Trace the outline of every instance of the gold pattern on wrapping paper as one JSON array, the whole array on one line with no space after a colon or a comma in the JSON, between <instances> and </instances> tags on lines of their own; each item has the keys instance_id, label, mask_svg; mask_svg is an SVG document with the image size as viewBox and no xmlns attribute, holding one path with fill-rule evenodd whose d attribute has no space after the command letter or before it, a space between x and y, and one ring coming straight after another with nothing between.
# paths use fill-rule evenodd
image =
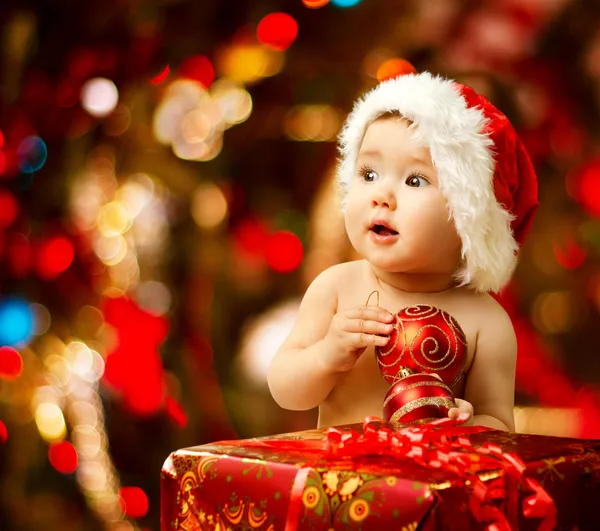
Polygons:
<instances>
[{"instance_id":1,"label":"gold pattern on wrapping paper","mask_svg":"<svg viewBox=\"0 0 600 531\"><path fill-rule=\"evenodd\" d=\"M555 476L562 481L566 475L560 473L555 466L566 462L566 458L563 456L558 458L542 459L546 466L537 469L537 473L544 476L544 480L548 478L545 477L548 475L553 482Z\"/></svg>"},{"instance_id":2,"label":"gold pattern on wrapping paper","mask_svg":"<svg viewBox=\"0 0 600 531\"><path fill-rule=\"evenodd\" d=\"M356 522L360 522L366 518L369 515L370 509L369 505L367 501L359 498L352 501L350 505L348 514L351 519Z\"/></svg>"},{"instance_id":3,"label":"gold pattern on wrapping paper","mask_svg":"<svg viewBox=\"0 0 600 531\"><path fill-rule=\"evenodd\" d=\"M395 389L393 393L385 399L383 406L384 407L396 396L401 393L409 390L415 388L423 386L430 386L441 387L451 393L451 390L441 381L437 382L431 381L427 381L423 382L418 382L407 385L407 386Z\"/></svg>"},{"instance_id":4,"label":"gold pattern on wrapping paper","mask_svg":"<svg viewBox=\"0 0 600 531\"><path fill-rule=\"evenodd\" d=\"M454 401L441 397L423 397L412 401L399 408L391 417L391 422L399 422L399 419L408 413L420 407L427 406L436 406L438 407L443 406L449 409L456 407Z\"/></svg>"},{"instance_id":5,"label":"gold pattern on wrapping paper","mask_svg":"<svg viewBox=\"0 0 600 531\"><path fill-rule=\"evenodd\" d=\"M338 493L343 501L350 499L355 492L364 482L363 478L359 475L345 472L340 473L340 472L328 470L322 474L322 479L325 491L327 495L332 496ZM344 476L350 476L344 480Z\"/></svg>"}]
</instances>

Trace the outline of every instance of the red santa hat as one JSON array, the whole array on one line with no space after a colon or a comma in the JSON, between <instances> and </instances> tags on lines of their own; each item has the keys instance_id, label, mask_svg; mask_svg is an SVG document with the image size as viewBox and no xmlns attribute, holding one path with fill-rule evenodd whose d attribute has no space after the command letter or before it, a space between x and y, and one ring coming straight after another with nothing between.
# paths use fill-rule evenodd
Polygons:
<instances>
[{"instance_id":1,"label":"red santa hat","mask_svg":"<svg viewBox=\"0 0 600 531\"><path fill-rule=\"evenodd\" d=\"M461 285L468 285L479 292L499 292L509 280L516 265L517 253L527 234L538 206L536 175L528 155L509 120L485 98L468 86L424 72L417 74L409 74L385 81L357 101L345 124L340 136L341 160L338 169L338 178L345 191L355 177L357 158L367 127L380 116L390 113L397 113L414 123L414 138L429 147L433 163L437 170L440 190L446 199L450 213L462 242L463 265L457 273L457 279Z\"/></svg>"}]
</instances>

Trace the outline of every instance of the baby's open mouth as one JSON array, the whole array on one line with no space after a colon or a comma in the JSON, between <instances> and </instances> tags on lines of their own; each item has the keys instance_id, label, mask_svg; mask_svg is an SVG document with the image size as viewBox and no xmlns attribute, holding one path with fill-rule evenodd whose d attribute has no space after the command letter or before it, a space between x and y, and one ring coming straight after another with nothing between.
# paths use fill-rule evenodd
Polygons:
<instances>
[{"instance_id":1,"label":"baby's open mouth","mask_svg":"<svg viewBox=\"0 0 600 531\"><path fill-rule=\"evenodd\" d=\"M374 224L371 228L372 231L379 235L386 236L391 236L398 235L398 232L384 225L378 224Z\"/></svg>"}]
</instances>

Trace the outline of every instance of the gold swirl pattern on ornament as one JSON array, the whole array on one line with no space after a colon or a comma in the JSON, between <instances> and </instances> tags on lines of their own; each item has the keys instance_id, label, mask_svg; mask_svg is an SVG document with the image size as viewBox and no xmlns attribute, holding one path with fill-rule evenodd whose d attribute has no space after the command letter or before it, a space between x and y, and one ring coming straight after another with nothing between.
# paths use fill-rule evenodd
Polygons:
<instances>
[{"instance_id":1,"label":"gold swirl pattern on ornament","mask_svg":"<svg viewBox=\"0 0 600 531\"><path fill-rule=\"evenodd\" d=\"M403 387L397 389L390 395L386 398L383 404L384 408L393 398L399 394L412 389L423 386L430 386L441 387L448 391L448 392L452 394L452 392L448 386L442 382L432 381L427 381L423 382L416 382Z\"/></svg>"},{"instance_id":2,"label":"gold swirl pattern on ornament","mask_svg":"<svg viewBox=\"0 0 600 531\"><path fill-rule=\"evenodd\" d=\"M429 318L433 317L438 314L441 310L435 307L428 305L415 305L411 306L408 306L398 312L399 313L403 312L407 316L402 318L408 321L420 320L425 318Z\"/></svg>"},{"instance_id":3,"label":"gold swirl pattern on ornament","mask_svg":"<svg viewBox=\"0 0 600 531\"><path fill-rule=\"evenodd\" d=\"M427 366L416 359L414 352L414 344L421 332L427 328L432 328L437 329L440 333L444 335L448 343L449 351L451 346L451 342L449 337L442 329L435 325L427 325L420 328L414 335L410 345L409 352L412 359L418 366L426 370L433 370L437 371L442 370L450 366L456 358L457 354L457 348L455 348L453 354L450 352L446 354L440 359L436 361L431 359L425 354L423 346L426 341L433 341L436 343L436 347L432 352L437 352L439 345L437 340L432 337L426 337L421 343L421 355L430 363L438 364L443 363L446 365L438 366ZM447 358L452 356L449 361L446 363Z\"/></svg>"},{"instance_id":4,"label":"gold swirl pattern on ornament","mask_svg":"<svg viewBox=\"0 0 600 531\"><path fill-rule=\"evenodd\" d=\"M461 343L465 346L467 346L467 342L466 335L457 320L452 316L446 312L442 312L442 316L445 321L448 325L450 329L454 332L454 336L457 341Z\"/></svg>"},{"instance_id":5,"label":"gold swirl pattern on ornament","mask_svg":"<svg viewBox=\"0 0 600 531\"><path fill-rule=\"evenodd\" d=\"M390 420L392 422L399 422L400 418L418 408L425 406L430 406L445 407L449 410L457 406L454 401L450 399L441 397L423 397L414 400L406 404L397 410L392 416Z\"/></svg>"},{"instance_id":6,"label":"gold swirl pattern on ornament","mask_svg":"<svg viewBox=\"0 0 600 531\"><path fill-rule=\"evenodd\" d=\"M439 420L440 417L426 417L428 418L419 419L411 421L406 421L402 422L389 420L390 424L395 428L401 428L401 427L406 425L407 424L423 424L435 421L435 420Z\"/></svg>"},{"instance_id":7,"label":"gold swirl pattern on ornament","mask_svg":"<svg viewBox=\"0 0 600 531\"><path fill-rule=\"evenodd\" d=\"M400 338L405 336L405 331L402 335L400 331L400 327L401 325L404 332L404 326L401 320L400 321L397 315L395 317L395 322L392 329L396 331L396 337L395 341L391 347L384 351L378 346L378 351L381 357L386 356L392 353L398 344ZM396 362L388 365L382 363L380 364L386 367L392 367ZM406 342L404 338L404 345L402 351L401 358L406 346Z\"/></svg>"}]
</instances>

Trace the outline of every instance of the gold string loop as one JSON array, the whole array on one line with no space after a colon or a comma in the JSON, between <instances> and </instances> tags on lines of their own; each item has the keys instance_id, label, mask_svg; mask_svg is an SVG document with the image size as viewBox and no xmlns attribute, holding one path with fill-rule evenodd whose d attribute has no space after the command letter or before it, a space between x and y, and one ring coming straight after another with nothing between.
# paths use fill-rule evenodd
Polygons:
<instances>
[{"instance_id":1,"label":"gold string loop","mask_svg":"<svg viewBox=\"0 0 600 531\"><path fill-rule=\"evenodd\" d=\"M365 304L365 306L368 306L371 298L375 293L376 297L376 305L379 306L379 291L377 290L375 290L371 292Z\"/></svg>"}]
</instances>

